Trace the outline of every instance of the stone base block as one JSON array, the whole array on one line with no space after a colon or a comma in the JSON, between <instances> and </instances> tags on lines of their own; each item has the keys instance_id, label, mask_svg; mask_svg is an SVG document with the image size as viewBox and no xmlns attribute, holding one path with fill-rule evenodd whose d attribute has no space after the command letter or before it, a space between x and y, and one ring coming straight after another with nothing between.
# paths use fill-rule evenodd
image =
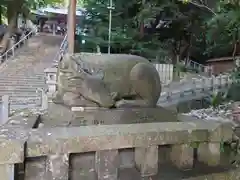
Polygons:
<instances>
[{"instance_id":1,"label":"stone base block","mask_svg":"<svg viewBox=\"0 0 240 180\"><path fill-rule=\"evenodd\" d=\"M193 148L189 145L185 144L181 145L172 145L172 148L170 154L170 158L171 160L179 169L186 170L192 169L193 165L194 157L194 152Z\"/></svg>"},{"instance_id":2,"label":"stone base block","mask_svg":"<svg viewBox=\"0 0 240 180\"><path fill-rule=\"evenodd\" d=\"M135 148L135 161L137 169L140 171L142 177L151 176L156 175L158 172L158 146L149 146L151 147L141 148Z\"/></svg>"},{"instance_id":3,"label":"stone base block","mask_svg":"<svg viewBox=\"0 0 240 180\"><path fill-rule=\"evenodd\" d=\"M177 114L169 110L167 110L161 107L156 107L158 108L129 108L107 109L103 108L97 109L89 108L85 108L84 111L77 111L73 112L73 119L71 123L72 126L80 126L84 118L84 120L88 125L95 124L104 124L108 125L115 124L123 124L138 123L165 122L176 122L178 121L177 116Z\"/></svg>"}]
</instances>

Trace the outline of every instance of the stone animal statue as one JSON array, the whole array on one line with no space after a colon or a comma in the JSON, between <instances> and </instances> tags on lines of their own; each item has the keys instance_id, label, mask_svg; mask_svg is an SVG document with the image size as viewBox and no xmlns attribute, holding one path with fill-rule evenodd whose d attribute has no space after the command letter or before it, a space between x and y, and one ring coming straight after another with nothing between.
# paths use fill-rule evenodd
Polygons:
<instances>
[{"instance_id":1,"label":"stone animal statue","mask_svg":"<svg viewBox=\"0 0 240 180\"><path fill-rule=\"evenodd\" d=\"M68 56L70 55L66 55L59 66L58 80L57 87L57 92L53 101L56 103L62 103L68 106L93 106L109 108L114 107L155 107L161 92L161 86L159 74L153 65L146 59L139 56L123 54L102 54L81 53ZM97 75L93 74L97 71L101 71Z\"/></svg>"}]
</instances>

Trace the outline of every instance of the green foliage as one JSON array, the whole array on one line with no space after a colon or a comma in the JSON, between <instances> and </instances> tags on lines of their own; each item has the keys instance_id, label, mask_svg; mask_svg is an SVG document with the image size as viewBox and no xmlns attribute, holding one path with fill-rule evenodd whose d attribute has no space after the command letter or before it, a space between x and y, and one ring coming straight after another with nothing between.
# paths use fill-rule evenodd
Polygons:
<instances>
[{"instance_id":1,"label":"green foliage","mask_svg":"<svg viewBox=\"0 0 240 180\"><path fill-rule=\"evenodd\" d=\"M207 44L208 48L206 53L207 53L211 56L217 56L232 55L234 48L234 46L239 39L240 35L240 29L239 31L240 23L240 10L239 12L240 5L237 3L231 4L233 3L227 3L223 1L219 3L217 14L210 19L207 23L208 30L207 33Z\"/></svg>"},{"instance_id":2,"label":"green foliage","mask_svg":"<svg viewBox=\"0 0 240 180\"><path fill-rule=\"evenodd\" d=\"M224 92L221 92L217 90L218 91L215 91L211 97L211 101L210 99L211 103L210 101L212 107L215 108L216 108L220 105L225 101L226 101L228 93L228 91Z\"/></svg>"},{"instance_id":3,"label":"green foliage","mask_svg":"<svg viewBox=\"0 0 240 180\"><path fill-rule=\"evenodd\" d=\"M199 31L199 25L203 16L202 12L188 5L178 1L170 1L166 0L160 1L153 0L149 1L129 0L123 0L121 1L113 1L114 10L112 12L112 32L111 41L112 53L131 53L141 55L155 61L162 61L166 56L171 57L174 61L177 56L181 57L182 49L186 49L190 43L191 48L195 46L189 41L195 42L201 31ZM90 0L84 2L88 14L88 18L85 22L91 30L88 41L91 41L101 46L101 51L106 53L108 42L109 9L108 11L109 2L102 0ZM144 33L142 30L142 24L144 24Z\"/></svg>"}]
</instances>

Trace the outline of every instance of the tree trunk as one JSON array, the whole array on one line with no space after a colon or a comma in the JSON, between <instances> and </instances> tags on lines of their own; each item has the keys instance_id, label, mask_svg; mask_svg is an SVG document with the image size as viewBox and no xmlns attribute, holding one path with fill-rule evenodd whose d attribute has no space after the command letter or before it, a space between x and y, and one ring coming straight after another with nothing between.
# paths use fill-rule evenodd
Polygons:
<instances>
[{"instance_id":1,"label":"tree trunk","mask_svg":"<svg viewBox=\"0 0 240 180\"><path fill-rule=\"evenodd\" d=\"M179 77L180 73L178 65L179 65L180 59L180 54L176 54L175 61L176 62L175 66L175 70L173 72L173 80L176 80L174 81L179 80Z\"/></svg>"},{"instance_id":2,"label":"tree trunk","mask_svg":"<svg viewBox=\"0 0 240 180\"><path fill-rule=\"evenodd\" d=\"M8 24L7 31L4 35L0 44L0 53L1 53L5 52L8 48L9 44L9 41L12 35L12 34L16 32L18 27L18 15L20 11L23 4L23 0L14 0L16 1L12 1L7 4L7 14Z\"/></svg>"},{"instance_id":3,"label":"tree trunk","mask_svg":"<svg viewBox=\"0 0 240 180\"><path fill-rule=\"evenodd\" d=\"M236 59L237 48L239 43L238 32L238 28L236 32L235 31L234 43L234 47L232 57L233 57L233 61L237 60Z\"/></svg>"}]
</instances>

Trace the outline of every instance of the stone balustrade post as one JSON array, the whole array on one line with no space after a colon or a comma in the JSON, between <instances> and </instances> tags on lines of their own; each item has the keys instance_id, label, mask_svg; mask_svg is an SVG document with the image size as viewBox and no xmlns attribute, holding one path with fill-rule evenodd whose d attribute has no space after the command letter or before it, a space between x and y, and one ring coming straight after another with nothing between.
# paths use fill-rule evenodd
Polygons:
<instances>
[{"instance_id":1,"label":"stone balustrade post","mask_svg":"<svg viewBox=\"0 0 240 180\"><path fill-rule=\"evenodd\" d=\"M211 76L210 81L210 89L213 90L214 90L215 86L214 88L214 76Z\"/></svg>"},{"instance_id":2,"label":"stone balustrade post","mask_svg":"<svg viewBox=\"0 0 240 180\"><path fill-rule=\"evenodd\" d=\"M10 112L10 108L9 97L8 95L3 95L5 96L2 96L1 113L2 117L1 118L0 124L4 124L8 121Z\"/></svg>"},{"instance_id":3,"label":"stone balustrade post","mask_svg":"<svg viewBox=\"0 0 240 180\"><path fill-rule=\"evenodd\" d=\"M209 132L209 142L204 142L199 144L197 156L199 161L204 163L208 165L209 166L215 166L220 165L225 162L224 161L223 156L223 152L221 152L221 143L229 140L232 139L233 133L232 125L228 123L221 123L218 125Z\"/></svg>"},{"instance_id":4,"label":"stone balustrade post","mask_svg":"<svg viewBox=\"0 0 240 180\"><path fill-rule=\"evenodd\" d=\"M170 154L170 158L171 160L179 169L186 170L192 169L194 160L194 151L192 147L188 144L181 144L179 145L172 145L172 148Z\"/></svg>"},{"instance_id":5,"label":"stone balustrade post","mask_svg":"<svg viewBox=\"0 0 240 180\"><path fill-rule=\"evenodd\" d=\"M47 158L46 170L47 176L47 180L68 180L69 178L69 155L67 154L56 154L52 155L49 155Z\"/></svg>"},{"instance_id":6,"label":"stone balustrade post","mask_svg":"<svg viewBox=\"0 0 240 180\"><path fill-rule=\"evenodd\" d=\"M204 78L202 78L201 81L201 87L202 85L201 89L203 93L205 90L206 83L206 79Z\"/></svg>"},{"instance_id":7,"label":"stone balustrade post","mask_svg":"<svg viewBox=\"0 0 240 180\"><path fill-rule=\"evenodd\" d=\"M222 86L222 77L221 73L218 77L218 87L221 88Z\"/></svg>"},{"instance_id":8,"label":"stone balustrade post","mask_svg":"<svg viewBox=\"0 0 240 180\"><path fill-rule=\"evenodd\" d=\"M119 158L119 154L118 150L105 150L101 151L97 151L95 155L95 170L97 174L97 179L100 180L117 180L118 178L118 170L120 165Z\"/></svg>"},{"instance_id":9,"label":"stone balustrade post","mask_svg":"<svg viewBox=\"0 0 240 180\"><path fill-rule=\"evenodd\" d=\"M136 168L140 171L141 177L147 177L155 175L158 173L158 146L151 146L149 147L143 147L135 148L135 160Z\"/></svg>"},{"instance_id":10,"label":"stone balustrade post","mask_svg":"<svg viewBox=\"0 0 240 180\"><path fill-rule=\"evenodd\" d=\"M225 75L225 86L228 86L229 84L229 80L228 75Z\"/></svg>"},{"instance_id":11,"label":"stone balustrade post","mask_svg":"<svg viewBox=\"0 0 240 180\"><path fill-rule=\"evenodd\" d=\"M196 94L196 80L194 78L192 81L192 94Z\"/></svg>"}]
</instances>

